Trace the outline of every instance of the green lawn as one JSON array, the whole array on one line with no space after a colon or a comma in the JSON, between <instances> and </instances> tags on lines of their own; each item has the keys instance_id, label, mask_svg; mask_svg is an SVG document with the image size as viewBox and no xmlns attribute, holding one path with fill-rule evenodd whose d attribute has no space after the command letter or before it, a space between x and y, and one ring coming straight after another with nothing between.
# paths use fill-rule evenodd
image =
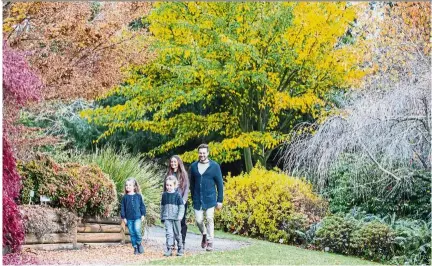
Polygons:
<instances>
[{"instance_id":1,"label":"green lawn","mask_svg":"<svg viewBox=\"0 0 432 266\"><path fill-rule=\"evenodd\" d=\"M221 252L211 252L185 257L181 257L166 259L151 261L150 264L213 264L286 264L298 265L302 264L311 265L378 265L380 264L368 261L359 258L340 255L325 252L313 251L299 248L294 246L272 243L265 241L247 238L233 235L219 231L214 234L218 237L251 242L250 246L237 250ZM189 230L195 233L199 232L196 227L189 226Z\"/></svg>"}]
</instances>

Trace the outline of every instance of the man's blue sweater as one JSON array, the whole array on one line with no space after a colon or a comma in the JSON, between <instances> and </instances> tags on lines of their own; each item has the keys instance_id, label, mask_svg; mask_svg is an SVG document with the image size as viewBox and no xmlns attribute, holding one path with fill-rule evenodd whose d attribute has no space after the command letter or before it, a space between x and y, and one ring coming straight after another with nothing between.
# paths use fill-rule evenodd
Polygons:
<instances>
[{"instance_id":1,"label":"man's blue sweater","mask_svg":"<svg viewBox=\"0 0 432 266\"><path fill-rule=\"evenodd\" d=\"M198 170L198 161L191 164L190 171L190 187L192 196L193 204L194 209L198 210L203 209L208 209L216 206L218 202L223 203L223 183L221 170L219 164L209 159L209 166L203 174L201 175ZM217 199L216 196L216 187L217 189Z\"/></svg>"}]
</instances>

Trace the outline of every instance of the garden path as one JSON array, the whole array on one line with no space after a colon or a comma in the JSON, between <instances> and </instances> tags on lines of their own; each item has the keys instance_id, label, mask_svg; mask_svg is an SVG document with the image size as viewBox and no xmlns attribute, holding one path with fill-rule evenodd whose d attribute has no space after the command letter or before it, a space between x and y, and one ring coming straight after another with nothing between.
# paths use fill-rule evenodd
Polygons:
<instances>
[{"instance_id":1,"label":"garden path","mask_svg":"<svg viewBox=\"0 0 432 266\"><path fill-rule=\"evenodd\" d=\"M86 265L93 264L104 265L109 264L113 265L132 264L141 264L152 260L164 258L163 253L165 241L165 232L163 227L154 226L149 228L149 230L145 232L143 241L145 250L144 254L140 255L133 255L133 250L130 244L121 244L105 247L91 245L85 248L78 250L41 251L37 250L25 251L32 252L38 259L40 264L48 264L63 265L67 264L72 265ZM216 237L214 243L214 252L238 249L249 245L249 243L245 242ZM200 247L201 239L201 235L188 232L186 240L186 249L185 256L189 256L194 254L207 252Z\"/></svg>"}]
</instances>

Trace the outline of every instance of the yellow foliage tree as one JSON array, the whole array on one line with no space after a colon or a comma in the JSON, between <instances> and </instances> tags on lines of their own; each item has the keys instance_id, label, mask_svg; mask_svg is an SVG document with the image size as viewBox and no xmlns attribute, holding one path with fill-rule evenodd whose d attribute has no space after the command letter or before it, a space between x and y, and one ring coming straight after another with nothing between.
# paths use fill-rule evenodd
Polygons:
<instances>
[{"instance_id":1,"label":"yellow foliage tree","mask_svg":"<svg viewBox=\"0 0 432 266\"><path fill-rule=\"evenodd\" d=\"M82 115L97 124L108 126L108 130L100 137L108 136L117 130L148 130L159 134L172 136L171 140L149 152L152 156L186 144L190 140L206 138L211 134L218 140L209 143L212 157L217 160L227 162L240 159L243 152L247 172L252 169L253 161L260 161L264 166L271 153L284 139L293 126L300 121L315 119L322 114L327 104L326 95L333 90L348 88L362 77L364 72L359 66L362 62L360 45L344 43L343 39L356 15L354 7L342 2L329 3L252 2L246 3L224 2L172 2L168 3L157 3L144 23L149 23L158 57L151 63L143 66L131 67L129 76L122 85L115 88L106 97L116 95L127 99L123 104L86 111ZM188 163L196 158L196 152L187 152L181 157Z\"/></svg>"}]
</instances>

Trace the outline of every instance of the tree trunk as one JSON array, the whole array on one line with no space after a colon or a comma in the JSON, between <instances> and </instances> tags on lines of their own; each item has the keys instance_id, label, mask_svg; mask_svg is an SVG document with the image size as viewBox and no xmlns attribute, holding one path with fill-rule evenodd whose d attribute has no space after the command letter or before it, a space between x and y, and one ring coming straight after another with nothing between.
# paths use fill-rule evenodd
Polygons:
<instances>
[{"instance_id":1,"label":"tree trunk","mask_svg":"<svg viewBox=\"0 0 432 266\"><path fill-rule=\"evenodd\" d=\"M252 170L253 166L252 157L252 155L250 147L246 148L244 148L244 156L246 171L248 173Z\"/></svg>"}]
</instances>

